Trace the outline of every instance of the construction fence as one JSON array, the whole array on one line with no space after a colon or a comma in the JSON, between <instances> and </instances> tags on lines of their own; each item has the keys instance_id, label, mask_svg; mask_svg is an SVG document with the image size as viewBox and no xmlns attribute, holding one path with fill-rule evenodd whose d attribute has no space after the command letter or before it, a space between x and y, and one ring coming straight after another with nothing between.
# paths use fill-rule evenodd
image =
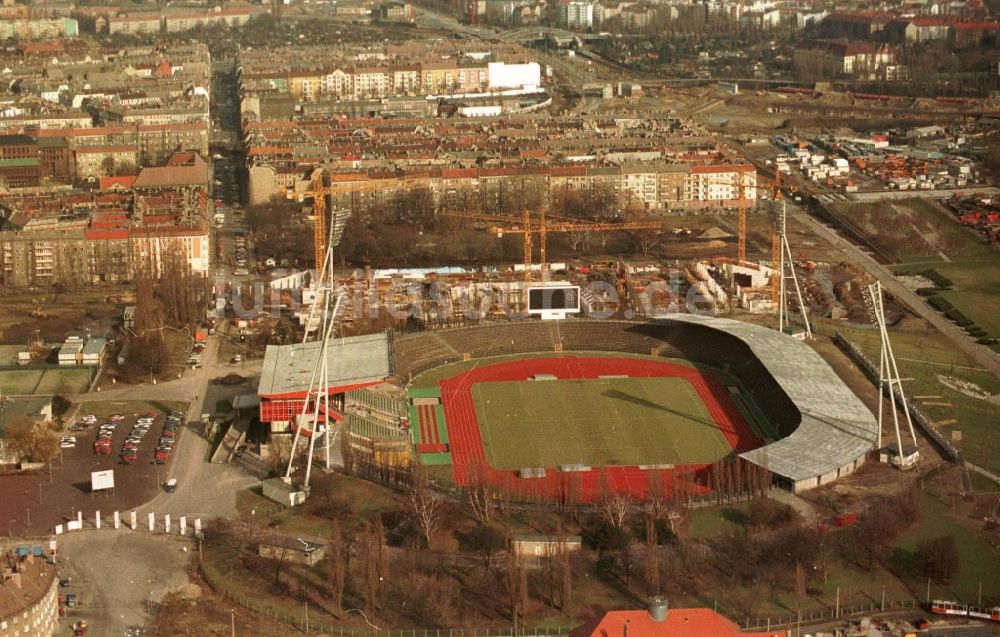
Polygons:
<instances>
[{"instance_id":1,"label":"construction fence","mask_svg":"<svg viewBox=\"0 0 1000 637\"><path fill-rule=\"evenodd\" d=\"M912 599L899 600L873 601L868 603L843 606L836 608L812 609L786 615L758 617L741 623L744 630L761 631L794 627L799 624L803 625L840 620L854 619L887 613L918 610L919 606L918 602Z\"/></svg>"}]
</instances>

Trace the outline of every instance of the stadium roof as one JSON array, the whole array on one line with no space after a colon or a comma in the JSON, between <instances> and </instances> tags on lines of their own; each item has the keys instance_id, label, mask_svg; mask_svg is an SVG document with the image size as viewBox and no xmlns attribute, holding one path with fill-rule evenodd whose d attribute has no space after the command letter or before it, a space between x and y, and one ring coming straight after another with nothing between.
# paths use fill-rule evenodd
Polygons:
<instances>
[{"instance_id":1,"label":"stadium roof","mask_svg":"<svg viewBox=\"0 0 1000 637\"><path fill-rule=\"evenodd\" d=\"M791 435L766 446L741 454L746 459L794 481L816 478L850 464L873 448L878 439L878 424L870 411L815 351L804 343L772 329L728 319L686 314L671 315L669 320L703 325L732 335L744 341L801 412L801 423Z\"/></svg>"},{"instance_id":2,"label":"stadium roof","mask_svg":"<svg viewBox=\"0 0 1000 637\"><path fill-rule=\"evenodd\" d=\"M331 388L341 389L383 381L390 375L390 355L387 337L384 333L336 339L328 350L328 377ZM268 346L265 353L258 391L258 395L268 397L292 397L307 392L319 354L321 342L280 346Z\"/></svg>"}]
</instances>

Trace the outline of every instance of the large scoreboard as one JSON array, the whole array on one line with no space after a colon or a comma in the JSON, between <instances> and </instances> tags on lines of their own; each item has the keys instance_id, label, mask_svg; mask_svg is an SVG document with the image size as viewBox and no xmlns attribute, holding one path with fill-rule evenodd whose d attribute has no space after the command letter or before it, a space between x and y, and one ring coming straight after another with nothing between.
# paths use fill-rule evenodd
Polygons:
<instances>
[{"instance_id":1,"label":"large scoreboard","mask_svg":"<svg viewBox=\"0 0 1000 637\"><path fill-rule=\"evenodd\" d=\"M580 312L580 286L570 285L566 283L553 283L546 285L536 285L527 287L528 299L527 307L529 315L540 315L542 319L558 319L565 318L567 314L575 314Z\"/></svg>"}]
</instances>

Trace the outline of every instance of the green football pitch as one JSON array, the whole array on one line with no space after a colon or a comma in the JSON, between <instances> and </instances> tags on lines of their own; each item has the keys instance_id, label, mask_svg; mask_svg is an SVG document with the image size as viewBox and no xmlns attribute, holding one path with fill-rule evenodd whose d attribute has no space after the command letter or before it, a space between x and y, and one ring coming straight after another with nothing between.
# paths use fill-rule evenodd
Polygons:
<instances>
[{"instance_id":1,"label":"green football pitch","mask_svg":"<svg viewBox=\"0 0 1000 637\"><path fill-rule=\"evenodd\" d=\"M493 468L510 469L580 464L594 467L616 465L691 464L710 463L729 454L732 449L711 418L705 404L687 380L674 377L567 380L544 380L476 383L471 389L487 461Z\"/></svg>"}]
</instances>

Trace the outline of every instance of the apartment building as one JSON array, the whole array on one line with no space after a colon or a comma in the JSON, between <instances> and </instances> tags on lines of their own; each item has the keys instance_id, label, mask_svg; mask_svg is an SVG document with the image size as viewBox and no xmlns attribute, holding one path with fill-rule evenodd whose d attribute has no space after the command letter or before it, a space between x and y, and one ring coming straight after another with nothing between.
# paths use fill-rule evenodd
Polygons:
<instances>
[{"instance_id":1,"label":"apartment building","mask_svg":"<svg viewBox=\"0 0 1000 637\"><path fill-rule=\"evenodd\" d=\"M563 27L569 29L588 29L593 27L594 21L595 6L593 2L589 2L585 0L560 0L556 6L558 24Z\"/></svg>"},{"instance_id":2,"label":"apartment building","mask_svg":"<svg viewBox=\"0 0 1000 637\"><path fill-rule=\"evenodd\" d=\"M7 187L15 188L38 185L41 174L38 146L34 139L26 135L1 135L0 140L0 182Z\"/></svg>"},{"instance_id":3,"label":"apartment building","mask_svg":"<svg viewBox=\"0 0 1000 637\"><path fill-rule=\"evenodd\" d=\"M30 40L53 39L64 37L76 37L80 34L77 19L60 17L58 18L14 18L0 19L0 40L12 39L19 40Z\"/></svg>"},{"instance_id":4,"label":"apartment building","mask_svg":"<svg viewBox=\"0 0 1000 637\"><path fill-rule=\"evenodd\" d=\"M794 51L793 62L799 72L822 72L828 77L846 76L867 80L888 80L897 79L900 73L896 63L896 54L894 48L886 44L840 40L815 40Z\"/></svg>"},{"instance_id":5,"label":"apartment building","mask_svg":"<svg viewBox=\"0 0 1000 637\"><path fill-rule=\"evenodd\" d=\"M0 637L49 637L55 634L59 626L58 580L56 566L46 562L42 551L30 546L24 556L13 550L2 557L6 565L0 573Z\"/></svg>"},{"instance_id":6,"label":"apartment building","mask_svg":"<svg viewBox=\"0 0 1000 637\"><path fill-rule=\"evenodd\" d=\"M121 34L126 35L159 33L162 29L162 15L157 12L142 12L144 13L114 15L103 17L100 24L111 35Z\"/></svg>"}]
</instances>

